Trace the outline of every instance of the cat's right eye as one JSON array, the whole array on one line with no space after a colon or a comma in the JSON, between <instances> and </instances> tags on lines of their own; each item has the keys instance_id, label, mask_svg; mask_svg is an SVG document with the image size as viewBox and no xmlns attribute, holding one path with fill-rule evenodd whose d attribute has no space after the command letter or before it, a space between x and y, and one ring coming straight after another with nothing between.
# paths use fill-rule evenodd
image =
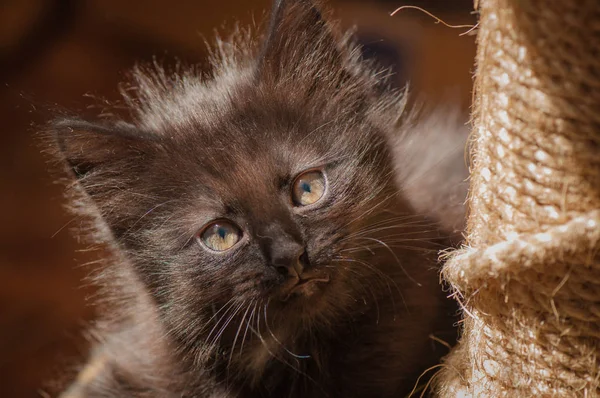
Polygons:
<instances>
[{"instance_id":1,"label":"cat's right eye","mask_svg":"<svg viewBox=\"0 0 600 398\"><path fill-rule=\"evenodd\" d=\"M234 224L226 220L217 220L206 225L199 233L197 237L200 243L204 246L213 251L222 252L230 249L238 243L241 238L242 234L241 230Z\"/></svg>"},{"instance_id":2,"label":"cat's right eye","mask_svg":"<svg viewBox=\"0 0 600 398\"><path fill-rule=\"evenodd\" d=\"M319 201L324 196L326 188L326 179L323 173L319 170L309 170L299 175L295 180L292 187L292 200L296 206L306 206L311 205Z\"/></svg>"}]
</instances>

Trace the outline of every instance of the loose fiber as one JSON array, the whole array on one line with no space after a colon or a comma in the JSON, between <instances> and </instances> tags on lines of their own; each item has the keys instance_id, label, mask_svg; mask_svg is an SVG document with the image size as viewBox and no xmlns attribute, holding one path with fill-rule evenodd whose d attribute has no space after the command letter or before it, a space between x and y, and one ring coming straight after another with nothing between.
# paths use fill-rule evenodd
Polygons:
<instances>
[{"instance_id":1,"label":"loose fiber","mask_svg":"<svg viewBox=\"0 0 600 398\"><path fill-rule=\"evenodd\" d=\"M478 46L473 141L473 155L467 242L465 247L452 255L442 273L452 286L465 311L462 341L449 356L437 383L437 395L443 397L595 397L600 395L600 5L597 0L568 1L518 0L482 0Z\"/></svg>"}]
</instances>

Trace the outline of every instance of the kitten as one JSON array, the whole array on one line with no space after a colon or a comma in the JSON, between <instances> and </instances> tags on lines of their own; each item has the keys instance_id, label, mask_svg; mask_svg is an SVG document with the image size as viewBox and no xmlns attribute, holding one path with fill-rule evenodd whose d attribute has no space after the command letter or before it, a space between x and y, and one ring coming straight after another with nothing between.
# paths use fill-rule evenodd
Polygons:
<instances>
[{"instance_id":1,"label":"kitten","mask_svg":"<svg viewBox=\"0 0 600 398\"><path fill-rule=\"evenodd\" d=\"M435 255L464 217L462 211L464 168L461 154L433 135L423 140L411 135L414 122L403 114L404 95L388 88L376 69L360 59L359 49L325 20L309 0L277 0L262 45L240 37L220 43L210 79L189 72L173 77L162 71L136 71L137 96L128 98L132 111L132 121L92 122L75 119L57 120L51 128L53 146L75 182L72 202L77 213L92 218L94 237L112 246L114 257L97 280L111 304L93 334L99 338L90 359L63 397L396 397L411 390L419 373L446 353L428 337L432 333L452 331L450 311L438 280ZM438 118L429 130L456 129L456 119L443 126ZM429 150L440 159L424 156ZM443 187L455 192L451 199Z\"/></svg>"}]
</instances>

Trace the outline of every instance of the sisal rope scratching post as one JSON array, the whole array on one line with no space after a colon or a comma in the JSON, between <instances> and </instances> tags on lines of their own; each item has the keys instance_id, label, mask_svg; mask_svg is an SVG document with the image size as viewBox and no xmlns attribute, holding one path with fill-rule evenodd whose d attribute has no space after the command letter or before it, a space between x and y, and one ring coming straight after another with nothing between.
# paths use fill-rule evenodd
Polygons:
<instances>
[{"instance_id":1,"label":"sisal rope scratching post","mask_svg":"<svg viewBox=\"0 0 600 398\"><path fill-rule=\"evenodd\" d=\"M453 288L464 309L464 327L461 342L446 360L446 365L437 378L437 394L441 397L600 397L600 1L481 0L481 16L478 46L473 142L473 159L467 246L453 254L442 273Z\"/></svg>"}]
</instances>

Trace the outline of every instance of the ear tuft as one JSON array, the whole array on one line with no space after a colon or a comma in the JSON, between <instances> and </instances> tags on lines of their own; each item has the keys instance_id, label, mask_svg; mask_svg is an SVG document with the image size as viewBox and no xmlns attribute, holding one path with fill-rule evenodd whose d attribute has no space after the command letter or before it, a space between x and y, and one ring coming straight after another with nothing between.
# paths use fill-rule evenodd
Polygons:
<instances>
[{"instance_id":1,"label":"ear tuft","mask_svg":"<svg viewBox=\"0 0 600 398\"><path fill-rule=\"evenodd\" d=\"M341 67L341 59L337 41L328 23L323 19L322 14L317 5L310 0L275 0L273 7L269 26L258 61L257 74L271 73L277 78L286 72L297 71L299 67L305 70L315 69L319 66L332 65L336 64Z\"/></svg>"},{"instance_id":2,"label":"ear tuft","mask_svg":"<svg viewBox=\"0 0 600 398\"><path fill-rule=\"evenodd\" d=\"M119 165L143 158L148 154L151 147L151 142L156 140L153 136L141 132L133 126L123 122L111 123L94 123L78 119L60 119L51 122L49 130L53 141L59 155L77 179L81 179L101 169L113 169Z\"/></svg>"}]
</instances>

